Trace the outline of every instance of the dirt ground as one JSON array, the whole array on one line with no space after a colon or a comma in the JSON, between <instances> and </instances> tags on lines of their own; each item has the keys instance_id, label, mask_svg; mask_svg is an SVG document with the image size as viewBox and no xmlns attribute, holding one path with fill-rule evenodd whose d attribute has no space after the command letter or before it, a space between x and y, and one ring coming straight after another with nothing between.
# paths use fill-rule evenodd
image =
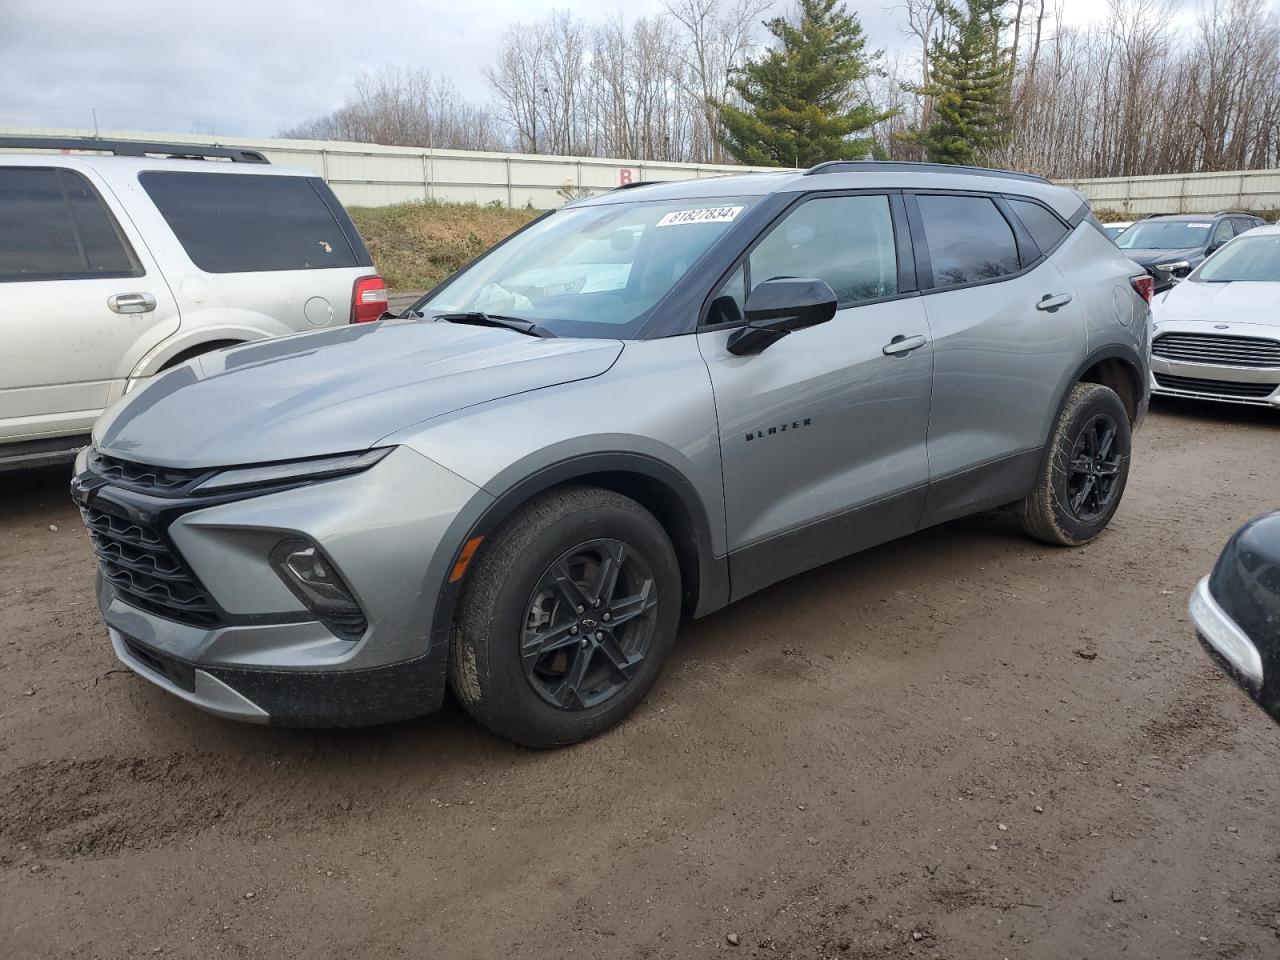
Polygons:
<instances>
[{"instance_id":1,"label":"dirt ground","mask_svg":"<svg viewBox=\"0 0 1280 960\"><path fill-rule=\"evenodd\" d=\"M1056 550L1025 540L1007 519L983 516L929 531L789 581L684 629L664 678L634 717L600 740L555 753L535 753L492 738L454 706L420 721L356 732L302 732L237 725L200 714L117 666L91 601L92 559L59 470L0 479L0 957L383 958L600 957L1273 958L1280 956L1280 732L1211 667L1192 636L1185 611L1187 594L1239 522L1280 502L1280 418L1257 411L1160 403L1139 434L1129 492L1111 530L1085 550Z\"/></svg>"}]
</instances>

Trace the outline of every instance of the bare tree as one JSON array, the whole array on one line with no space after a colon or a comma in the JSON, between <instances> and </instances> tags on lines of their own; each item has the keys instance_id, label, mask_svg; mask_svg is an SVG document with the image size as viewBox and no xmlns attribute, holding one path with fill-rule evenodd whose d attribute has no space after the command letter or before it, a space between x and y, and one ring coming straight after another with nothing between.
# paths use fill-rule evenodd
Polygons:
<instances>
[{"instance_id":1,"label":"bare tree","mask_svg":"<svg viewBox=\"0 0 1280 960\"><path fill-rule=\"evenodd\" d=\"M373 74L365 74L358 79L348 103L328 115L283 131L281 136L305 139L335 139L386 144L477 150L499 150L503 143L490 109L464 101L452 81L436 77L426 70L417 68L390 67Z\"/></svg>"},{"instance_id":2,"label":"bare tree","mask_svg":"<svg viewBox=\"0 0 1280 960\"><path fill-rule=\"evenodd\" d=\"M680 27L682 35L676 51L684 68L683 82L687 93L696 104L700 121L693 133L692 158L709 162L725 162L727 155L718 135L719 121L715 104L728 102L730 95L729 79L732 69L742 63L755 47L760 20L773 4L773 0L736 0L726 6L721 0L668 0L665 10Z\"/></svg>"}]
</instances>

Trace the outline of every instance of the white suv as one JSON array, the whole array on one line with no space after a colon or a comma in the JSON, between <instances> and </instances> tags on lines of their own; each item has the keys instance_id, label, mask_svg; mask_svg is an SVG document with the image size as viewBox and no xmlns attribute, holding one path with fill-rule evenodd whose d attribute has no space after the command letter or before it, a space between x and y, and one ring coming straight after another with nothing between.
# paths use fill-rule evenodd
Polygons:
<instances>
[{"instance_id":1,"label":"white suv","mask_svg":"<svg viewBox=\"0 0 1280 960\"><path fill-rule=\"evenodd\" d=\"M386 309L386 290L353 223L325 182L310 172L272 167L260 153L238 149L115 141L0 137L0 308L0 468L43 463L67 457L86 443L91 425L105 407L141 381L194 356L233 344L379 318Z\"/></svg>"}]
</instances>

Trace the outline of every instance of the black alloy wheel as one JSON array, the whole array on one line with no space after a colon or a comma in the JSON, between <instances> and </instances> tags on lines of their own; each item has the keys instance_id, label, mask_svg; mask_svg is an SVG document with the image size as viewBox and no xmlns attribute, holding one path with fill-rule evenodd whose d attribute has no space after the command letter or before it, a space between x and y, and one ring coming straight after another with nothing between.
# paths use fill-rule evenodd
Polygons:
<instances>
[{"instance_id":1,"label":"black alloy wheel","mask_svg":"<svg viewBox=\"0 0 1280 960\"><path fill-rule=\"evenodd\" d=\"M537 695L551 705L564 710L589 709L614 697L630 684L651 647L657 623L658 596L652 570L640 554L617 539L596 539L573 547L554 562L539 579L528 602L520 649L524 675Z\"/></svg>"},{"instance_id":2,"label":"black alloy wheel","mask_svg":"<svg viewBox=\"0 0 1280 960\"><path fill-rule=\"evenodd\" d=\"M1070 460L1068 483L1068 505L1075 517L1084 522L1091 522L1108 513L1119 490L1118 480L1124 456L1116 442L1118 427L1113 417L1107 413L1100 413L1087 423L1076 439Z\"/></svg>"}]
</instances>

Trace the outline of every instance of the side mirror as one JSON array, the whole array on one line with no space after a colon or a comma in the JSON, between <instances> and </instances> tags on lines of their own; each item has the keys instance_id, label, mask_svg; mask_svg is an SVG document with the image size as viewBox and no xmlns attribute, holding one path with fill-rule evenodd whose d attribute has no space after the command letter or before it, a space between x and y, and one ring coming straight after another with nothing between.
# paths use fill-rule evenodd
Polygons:
<instances>
[{"instance_id":1,"label":"side mirror","mask_svg":"<svg viewBox=\"0 0 1280 960\"><path fill-rule=\"evenodd\" d=\"M829 321L834 316L837 306L836 295L824 280L812 278L779 278L764 281L756 286L747 297L745 308L746 326L735 331L725 345L729 352L739 356L756 355L791 332Z\"/></svg>"}]
</instances>

